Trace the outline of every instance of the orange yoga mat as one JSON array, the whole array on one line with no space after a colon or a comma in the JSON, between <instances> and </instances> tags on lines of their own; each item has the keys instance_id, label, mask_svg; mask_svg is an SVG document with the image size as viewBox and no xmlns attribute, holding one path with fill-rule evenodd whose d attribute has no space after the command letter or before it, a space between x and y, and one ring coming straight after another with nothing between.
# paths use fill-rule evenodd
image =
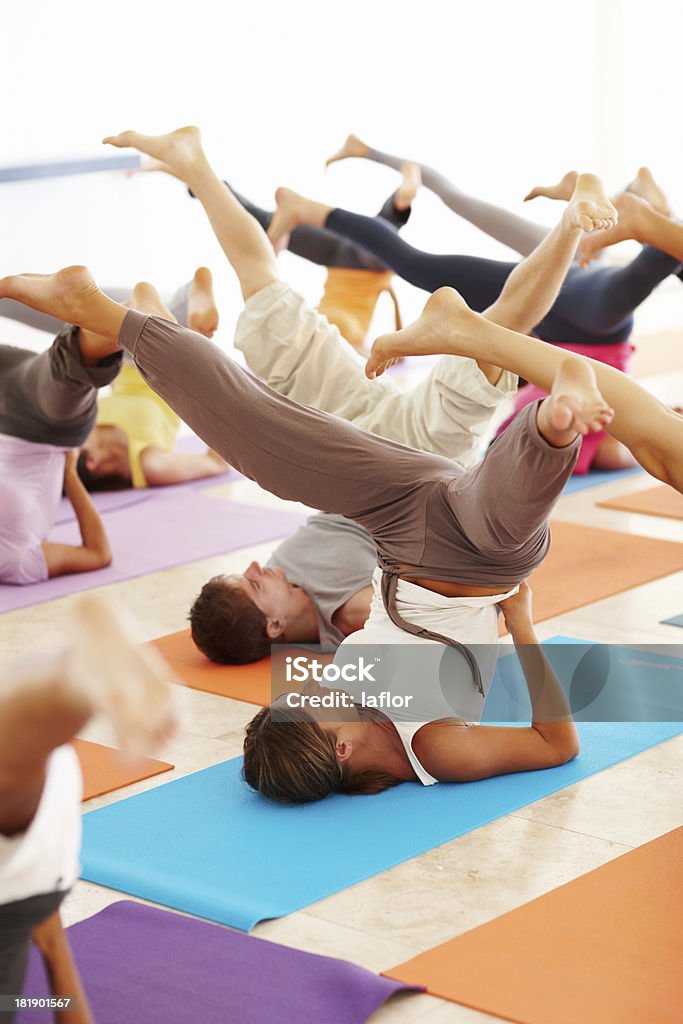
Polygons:
<instances>
[{"instance_id":1,"label":"orange yoga mat","mask_svg":"<svg viewBox=\"0 0 683 1024\"><path fill-rule=\"evenodd\" d=\"M196 649L188 629L152 641L151 645L159 651L170 666L183 680L191 688L259 705L269 704L271 700L271 661L269 657L250 664L234 666L215 665Z\"/></svg>"},{"instance_id":2,"label":"orange yoga mat","mask_svg":"<svg viewBox=\"0 0 683 1024\"><path fill-rule=\"evenodd\" d=\"M665 484L656 486L596 503L601 507L676 519L683 519L683 495L674 489Z\"/></svg>"},{"instance_id":3,"label":"orange yoga mat","mask_svg":"<svg viewBox=\"0 0 683 1024\"><path fill-rule=\"evenodd\" d=\"M683 917L679 900L683 885L683 829L679 828L509 913L418 956L385 973L387 977L410 984L425 985L431 994L522 1024L680 1024L683 1001Z\"/></svg>"},{"instance_id":4,"label":"orange yoga mat","mask_svg":"<svg viewBox=\"0 0 683 1024\"><path fill-rule=\"evenodd\" d=\"M130 763L122 761L117 750L109 747L83 740L75 740L73 743L80 762L83 775L84 794L82 799L87 800L116 790L173 769L174 765L150 758L140 759Z\"/></svg>"},{"instance_id":5,"label":"orange yoga mat","mask_svg":"<svg viewBox=\"0 0 683 1024\"><path fill-rule=\"evenodd\" d=\"M548 556L542 566L530 577L536 621L544 620L589 604L683 569L683 544L557 521L551 523L552 545Z\"/></svg>"},{"instance_id":6,"label":"orange yoga mat","mask_svg":"<svg viewBox=\"0 0 683 1024\"><path fill-rule=\"evenodd\" d=\"M531 577L536 621L544 620L683 569L683 545L558 521L552 523L553 541L550 553L545 562ZM192 688L259 705L271 703L271 666L269 658L244 666L219 666L212 663L195 648L188 629L154 640L152 644L186 683Z\"/></svg>"}]
</instances>

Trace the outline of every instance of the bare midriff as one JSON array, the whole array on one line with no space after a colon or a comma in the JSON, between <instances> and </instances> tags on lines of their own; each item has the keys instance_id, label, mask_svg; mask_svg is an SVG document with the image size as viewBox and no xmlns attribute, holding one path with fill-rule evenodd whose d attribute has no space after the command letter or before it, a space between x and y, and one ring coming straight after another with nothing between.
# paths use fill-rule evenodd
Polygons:
<instances>
[{"instance_id":1,"label":"bare midriff","mask_svg":"<svg viewBox=\"0 0 683 1024\"><path fill-rule=\"evenodd\" d=\"M404 580L446 597L486 597L505 593L512 588L507 584L494 588L478 587L457 583L404 576L399 577ZM398 567L399 575L402 570L412 569L416 567L402 565Z\"/></svg>"}]
</instances>

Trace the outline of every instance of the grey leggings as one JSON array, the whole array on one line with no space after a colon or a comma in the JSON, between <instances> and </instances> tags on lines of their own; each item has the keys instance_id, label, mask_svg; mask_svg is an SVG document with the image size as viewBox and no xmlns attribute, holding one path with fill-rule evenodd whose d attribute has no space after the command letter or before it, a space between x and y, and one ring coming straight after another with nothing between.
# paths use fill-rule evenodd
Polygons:
<instances>
[{"instance_id":1,"label":"grey leggings","mask_svg":"<svg viewBox=\"0 0 683 1024\"><path fill-rule=\"evenodd\" d=\"M131 354L143 377L195 432L238 470L280 498L297 500L322 511L339 513L359 522L373 537L383 567L418 566L423 577L504 590L519 583L543 560L549 545L548 517L574 467L580 444L560 449L549 446L537 431L535 405L525 409L491 447L483 462L467 471L445 458L411 449L366 432L334 416L296 404L245 372L215 346L174 324L130 310L124 321L118 341Z\"/></svg>"},{"instance_id":2,"label":"grey leggings","mask_svg":"<svg viewBox=\"0 0 683 1024\"><path fill-rule=\"evenodd\" d=\"M85 441L95 422L97 389L111 383L118 373L121 363L121 353L108 356L97 366L85 366L81 363L77 328L63 325L49 350L39 353L0 344L0 433L17 437L30 442L75 448Z\"/></svg>"}]
</instances>

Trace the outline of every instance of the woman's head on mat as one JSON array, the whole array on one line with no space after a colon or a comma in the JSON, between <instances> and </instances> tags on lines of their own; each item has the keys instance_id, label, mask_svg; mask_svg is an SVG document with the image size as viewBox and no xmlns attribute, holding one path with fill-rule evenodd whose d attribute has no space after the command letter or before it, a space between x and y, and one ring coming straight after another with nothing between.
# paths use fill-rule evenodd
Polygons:
<instances>
[{"instance_id":1,"label":"woman's head on mat","mask_svg":"<svg viewBox=\"0 0 683 1024\"><path fill-rule=\"evenodd\" d=\"M128 439L120 427L113 425L97 425L92 430L80 450L77 467L80 478L89 491L123 489L131 486L131 472Z\"/></svg>"},{"instance_id":2,"label":"woman's head on mat","mask_svg":"<svg viewBox=\"0 0 683 1024\"><path fill-rule=\"evenodd\" d=\"M211 660L220 664L242 664L258 660L268 655L272 643L303 642L316 642L318 638L311 601L303 589L290 583L284 571L278 568L263 568L256 562L252 562L242 575L215 576L203 586L190 611L192 637L198 649Z\"/></svg>"},{"instance_id":3,"label":"woman's head on mat","mask_svg":"<svg viewBox=\"0 0 683 1024\"><path fill-rule=\"evenodd\" d=\"M262 708L248 725L244 743L244 777L248 784L267 798L280 803L313 803L333 793L372 795L395 785L404 780L385 771L382 764L386 759L389 722L384 725L365 709L352 720L341 722L318 719L298 708L289 708L280 697L274 706Z\"/></svg>"}]
</instances>

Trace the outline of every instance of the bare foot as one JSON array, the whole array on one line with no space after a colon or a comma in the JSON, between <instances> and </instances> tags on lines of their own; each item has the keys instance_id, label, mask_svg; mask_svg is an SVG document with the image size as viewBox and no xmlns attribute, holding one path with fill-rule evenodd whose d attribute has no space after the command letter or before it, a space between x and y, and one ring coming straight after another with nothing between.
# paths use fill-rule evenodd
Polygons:
<instances>
[{"instance_id":1,"label":"bare foot","mask_svg":"<svg viewBox=\"0 0 683 1024\"><path fill-rule=\"evenodd\" d=\"M373 344L365 368L366 377L372 379L380 375L400 356L438 354L449 351L448 344L451 335L465 329L474 316L458 292L451 288L443 287L434 292L427 302L421 315L414 323L396 332L380 336ZM470 355L465 350L459 350L459 354Z\"/></svg>"},{"instance_id":2,"label":"bare foot","mask_svg":"<svg viewBox=\"0 0 683 1024\"><path fill-rule=\"evenodd\" d=\"M570 171L565 174L558 184L550 186L535 186L524 198L524 202L540 197L567 201L571 199L576 183L578 176L578 172L574 171Z\"/></svg>"},{"instance_id":3,"label":"bare foot","mask_svg":"<svg viewBox=\"0 0 683 1024\"><path fill-rule=\"evenodd\" d=\"M354 134L350 134L346 139L341 148L325 161L326 168L333 163L344 159L356 157L361 158L366 156L369 147L364 143Z\"/></svg>"},{"instance_id":4,"label":"bare foot","mask_svg":"<svg viewBox=\"0 0 683 1024\"><path fill-rule=\"evenodd\" d=\"M175 731L177 720L172 691L168 683L172 676L171 670L152 649L139 647L134 644L113 608L101 596L87 595L77 606L71 646L66 653L65 668L70 693L86 699L93 710L103 712L112 720L120 747L131 754L141 756L156 751Z\"/></svg>"},{"instance_id":5,"label":"bare foot","mask_svg":"<svg viewBox=\"0 0 683 1024\"><path fill-rule=\"evenodd\" d=\"M127 304L131 308L135 309L141 312L173 322L177 322L174 316L167 308L157 290L151 283L142 281L136 284L132 293L131 298Z\"/></svg>"},{"instance_id":6,"label":"bare foot","mask_svg":"<svg viewBox=\"0 0 683 1024\"><path fill-rule=\"evenodd\" d=\"M581 266L585 267L598 256L602 249L628 239L637 238L640 215L644 205L643 201L630 192L625 192L614 200L614 205L618 213L618 223L612 229L597 233L581 240L578 251L578 258Z\"/></svg>"},{"instance_id":7,"label":"bare foot","mask_svg":"<svg viewBox=\"0 0 683 1024\"><path fill-rule=\"evenodd\" d=\"M590 364L580 358L570 356L562 361L555 375L550 395L540 406L538 416L539 428L551 443L563 442L561 435L588 434L604 430L614 417L614 412L606 403L598 388L595 373Z\"/></svg>"},{"instance_id":8,"label":"bare foot","mask_svg":"<svg viewBox=\"0 0 683 1024\"><path fill-rule=\"evenodd\" d=\"M607 196L601 181L597 176L590 174L579 174L576 179L574 190L564 214L565 222L586 232L605 230L615 227L618 219L618 212Z\"/></svg>"},{"instance_id":9,"label":"bare foot","mask_svg":"<svg viewBox=\"0 0 683 1024\"><path fill-rule=\"evenodd\" d=\"M206 162L202 147L200 130L194 126L185 126L167 134L154 136L141 134L134 131L126 131L118 135L106 137L102 140L104 144L108 144L118 148L135 148L158 161L170 169L170 173L184 181L188 180L200 161Z\"/></svg>"},{"instance_id":10,"label":"bare foot","mask_svg":"<svg viewBox=\"0 0 683 1024\"><path fill-rule=\"evenodd\" d=\"M52 275L28 274L13 275L0 279L0 298L13 298L34 309L47 313L69 324L79 324L84 310L90 303L93 297L99 295L104 297L88 269L83 266L69 266Z\"/></svg>"},{"instance_id":11,"label":"bare foot","mask_svg":"<svg viewBox=\"0 0 683 1024\"><path fill-rule=\"evenodd\" d=\"M213 282L210 270L205 267L199 267L195 273L192 281L189 286L187 298L188 304L188 328L200 334L209 339L213 337L218 327L219 316L213 290Z\"/></svg>"},{"instance_id":12,"label":"bare foot","mask_svg":"<svg viewBox=\"0 0 683 1024\"><path fill-rule=\"evenodd\" d=\"M394 204L397 210L402 211L407 209L411 206L422 183L421 169L419 165L413 162L405 162L401 166L402 181L394 196Z\"/></svg>"},{"instance_id":13,"label":"bare foot","mask_svg":"<svg viewBox=\"0 0 683 1024\"><path fill-rule=\"evenodd\" d=\"M626 191L632 193L648 202L654 209L668 217L671 217L671 210L665 193L655 180L649 168L641 167L633 180L627 187Z\"/></svg>"},{"instance_id":14,"label":"bare foot","mask_svg":"<svg viewBox=\"0 0 683 1024\"><path fill-rule=\"evenodd\" d=\"M313 223L321 227L326 217L331 208L311 200L289 189L280 187L275 192L276 207L267 232L269 238L276 253L280 253L287 247L291 233L300 223Z\"/></svg>"}]
</instances>

